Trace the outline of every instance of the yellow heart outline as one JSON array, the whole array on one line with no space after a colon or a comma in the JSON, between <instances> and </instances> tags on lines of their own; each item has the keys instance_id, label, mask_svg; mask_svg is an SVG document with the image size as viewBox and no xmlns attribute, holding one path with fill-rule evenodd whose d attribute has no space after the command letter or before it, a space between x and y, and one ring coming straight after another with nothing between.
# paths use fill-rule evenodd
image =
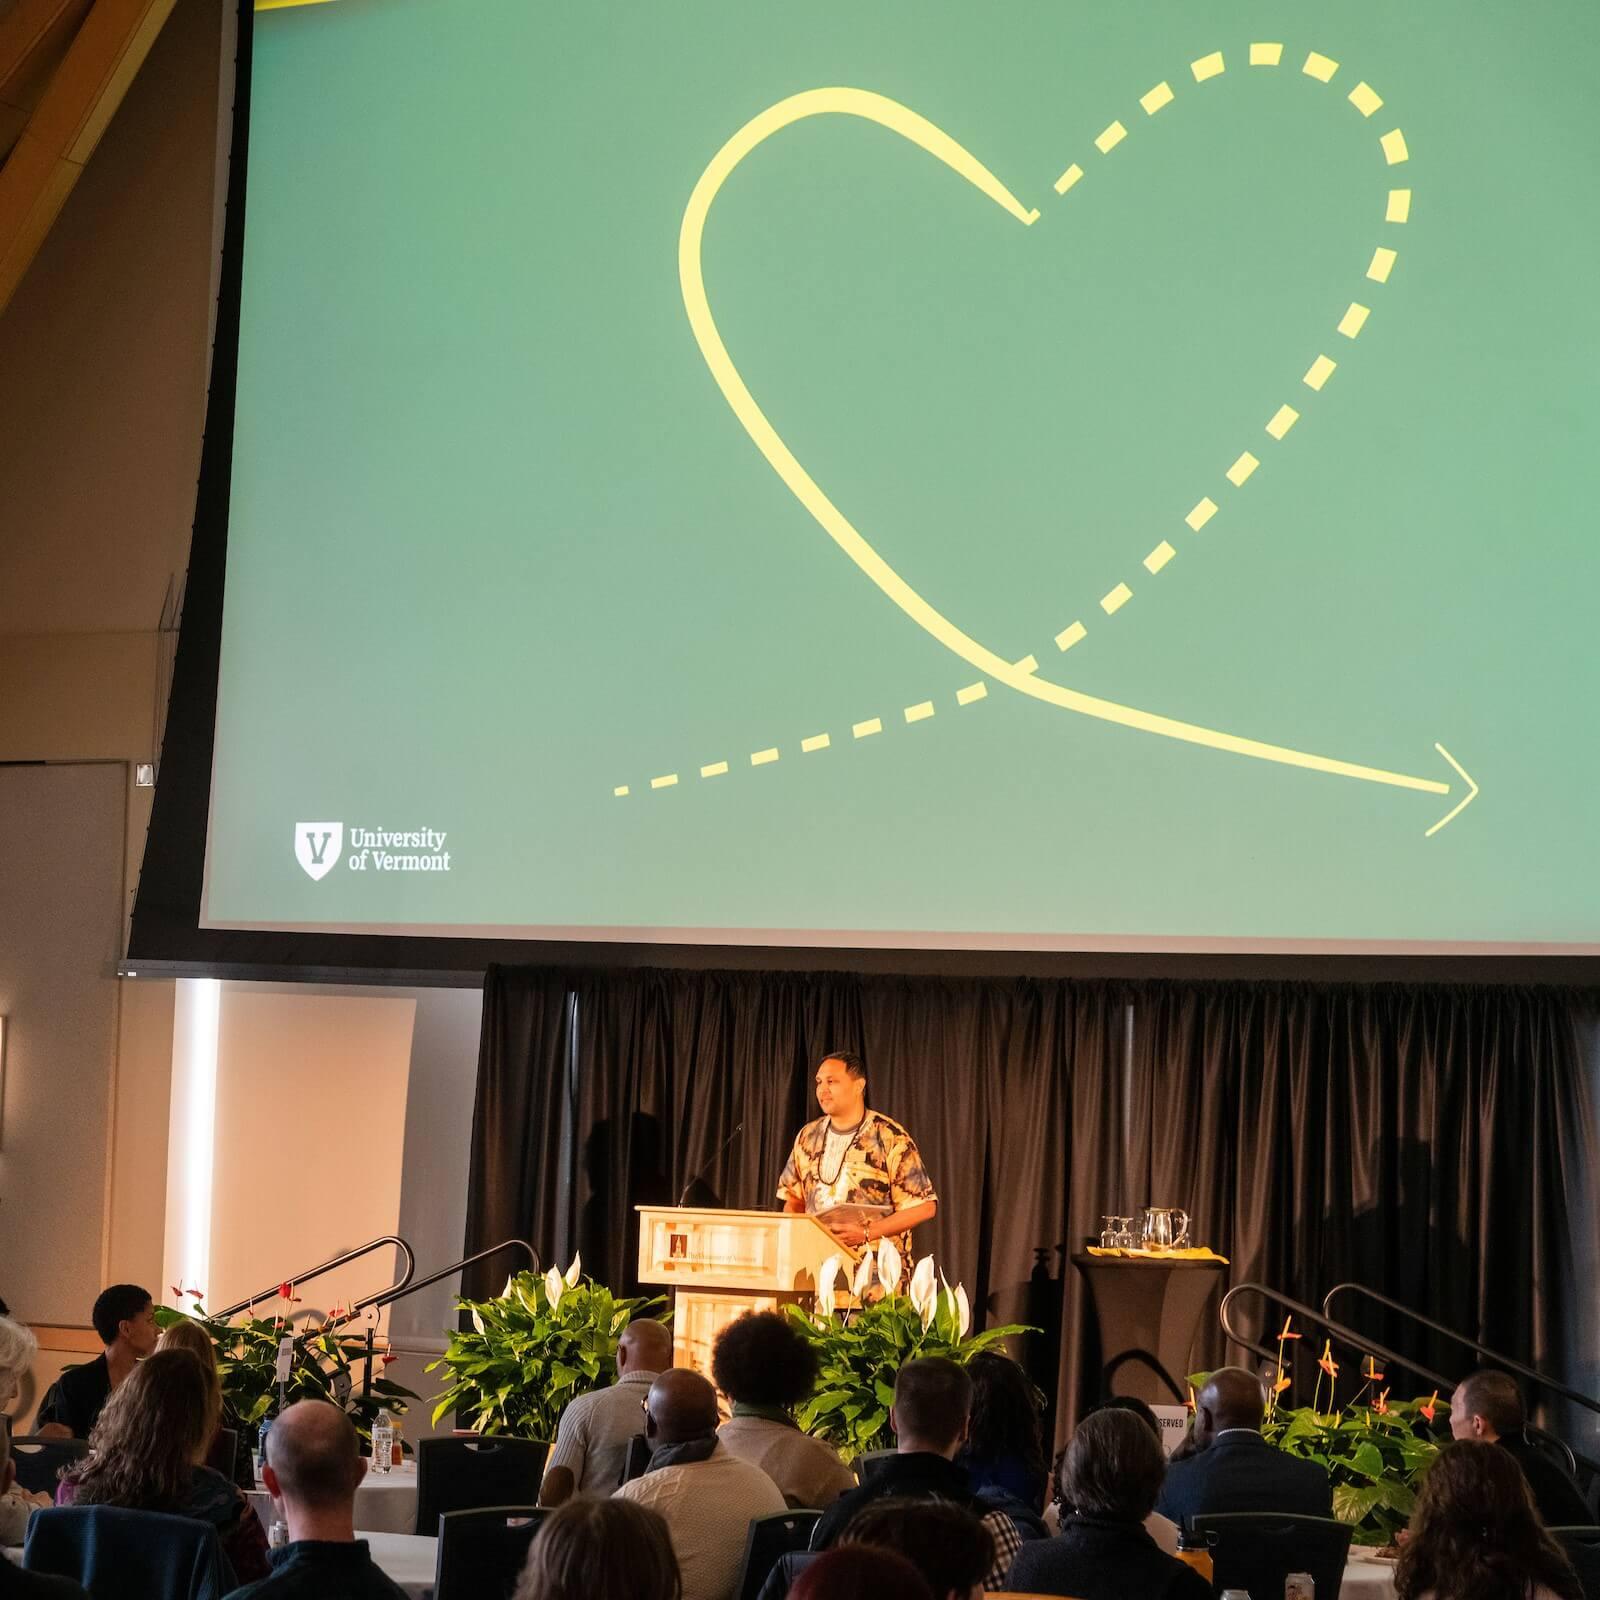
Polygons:
<instances>
[{"instance_id":1,"label":"yellow heart outline","mask_svg":"<svg viewBox=\"0 0 1600 1600\"><path fill-rule=\"evenodd\" d=\"M785 98L753 117L725 142L704 170L689 198L680 228L679 275L686 313L702 357L733 413L782 482L840 548L896 606L955 655L1019 693L1061 709L1152 734L1255 759L1403 789L1448 796L1451 784L1289 748L1196 725L1072 690L998 656L943 615L887 562L818 485L774 428L744 382L719 333L705 288L702 256L705 223L718 193L737 166L764 141L791 125L821 115L852 115L900 135L954 171L1026 227L1038 219L984 164L942 130L902 104L868 90L836 87L807 90ZM1426 833L1431 838L1475 798L1479 788L1441 744L1434 746L1469 786L1466 797Z\"/></svg>"}]
</instances>

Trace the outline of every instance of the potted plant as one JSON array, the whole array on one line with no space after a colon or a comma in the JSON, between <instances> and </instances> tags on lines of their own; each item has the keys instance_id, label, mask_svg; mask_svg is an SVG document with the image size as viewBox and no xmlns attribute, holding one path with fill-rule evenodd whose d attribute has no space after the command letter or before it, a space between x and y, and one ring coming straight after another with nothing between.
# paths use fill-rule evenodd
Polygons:
<instances>
[{"instance_id":1,"label":"potted plant","mask_svg":"<svg viewBox=\"0 0 1600 1600\"><path fill-rule=\"evenodd\" d=\"M575 1256L565 1275L553 1267L542 1277L528 1269L509 1278L500 1296L486 1301L459 1300L458 1307L469 1314L472 1328L451 1333L445 1353L425 1370L448 1369L450 1384L438 1397L431 1417L434 1424L453 1409L471 1415L473 1431L543 1441L553 1440L561 1413L573 1398L609 1383L620 1334L637 1314L661 1315L665 1297L618 1298L606 1287L581 1277L581 1257Z\"/></svg>"},{"instance_id":2,"label":"potted plant","mask_svg":"<svg viewBox=\"0 0 1600 1600\"><path fill-rule=\"evenodd\" d=\"M940 1355L964 1364L1004 1339L1032 1330L1020 1325L1006 1325L972 1335L969 1300L961 1284L951 1288L929 1255L919 1262L903 1292L900 1287L903 1265L893 1241L883 1240L876 1253L862 1256L851 1288L860 1305L839 1315L834 1305L844 1260L831 1256L819 1273L818 1293L813 1311L790 1305L786 1311L815 1350L819 1360L818 1383L811 1397L798 1408L795 1419L803 1430L831 1442L847 1463L864 1452L890 1447L894 1440L888 1423L895 1376L907 1360ZM867 1304L875 1271L878 1282L888 1288Z\"/></svg>"}]
</instances>

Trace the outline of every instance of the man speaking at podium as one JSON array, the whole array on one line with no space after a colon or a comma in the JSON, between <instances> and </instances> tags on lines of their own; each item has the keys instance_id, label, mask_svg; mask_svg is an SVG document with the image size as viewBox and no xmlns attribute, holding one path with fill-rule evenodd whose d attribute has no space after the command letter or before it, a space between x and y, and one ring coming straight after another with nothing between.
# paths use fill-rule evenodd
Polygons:
<instances>
[{"instance_id":1,"label":"man speaking at podium","mask_svg":"<svg viewBox=\"0 0 1600 1600\"><path fill-rule=\"evenodd\" d=\"M786 1212L813 1213L842 1244L855 1250L892 1236L909 1263L911 1229L935 1217L938 1200L915 1143L901 1125L866 1107L866 1067L860 1055L839 1050L824 1057L816 1074L817 1099L823 1115L800 1130L777 1188Z\"/></svg>"}]
</instances>

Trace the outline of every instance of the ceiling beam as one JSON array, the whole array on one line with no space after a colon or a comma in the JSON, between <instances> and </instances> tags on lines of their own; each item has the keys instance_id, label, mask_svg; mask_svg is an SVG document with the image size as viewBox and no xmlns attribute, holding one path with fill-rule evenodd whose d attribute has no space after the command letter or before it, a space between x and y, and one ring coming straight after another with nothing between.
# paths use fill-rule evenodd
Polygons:
<instances>
[{"instance_id":1,"label":"ceiling beam","mask_svg":"<svg viewBox=\"0 0 1600 1600\"><path fill-rule=\"evenodd\" d=\"M0 171L0 311L8 303L170 13L175 0L95 0ZM50 5L22 0L18 9L29 10L35 27ZM25 62L21 42L11 45L19 67Z\"/></svg>"}]
</instances>

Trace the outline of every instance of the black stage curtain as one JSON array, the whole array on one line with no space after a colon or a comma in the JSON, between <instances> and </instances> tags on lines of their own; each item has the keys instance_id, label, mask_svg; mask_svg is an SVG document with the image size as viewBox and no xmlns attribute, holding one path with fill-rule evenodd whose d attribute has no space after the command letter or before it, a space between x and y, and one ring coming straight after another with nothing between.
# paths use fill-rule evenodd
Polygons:
<instances>
[{"instance_id":1,"label":"black stage curtain","mask_svg":"<svg viewBox=\"0 0 1600 1600\"><path fill-rule=\"evenodd\" d=\"M1062 1428L1099 1390L1099 1362L1080 1278L1065 1259L1099 1230L1101 1215L1160 1203L1188 1208L1196 1239L1230 1257L1229 1281L1259 1280L1312 1303L1341 1279L1358 1279L1514 1356L1555 1372L1576 1371L1568 1296L1579 1263L1596 1259L1595 1218L1583 1187L1597 1155L1578 1029L1589 1000L1559 989L1082 982L655 970L570 972L495 966L486 974L466 1251L517 1235L563 1266L579 1248L587 1269L622 1292L636 1287L637 1203L673 1203L687 1188L691 1203L768 1206L796 1129L815 1112L810 1077L828 1049L858 1049L869 1063L869 1102L904 1123L919 1142L940 1196L939 1216L915 1241L968 1289L981 1316L1040 1325L1026 1358L1059 1403ZM1421 1344L1366 1313L1360 1325L1453 1374L1472 1364L1464 1350ZM1223 1359L1221 1332L1210 1324L1197 1360ZM469 1282L468 1293L494 1293L504 1261Z\"/></svg>"}]
</instances>

